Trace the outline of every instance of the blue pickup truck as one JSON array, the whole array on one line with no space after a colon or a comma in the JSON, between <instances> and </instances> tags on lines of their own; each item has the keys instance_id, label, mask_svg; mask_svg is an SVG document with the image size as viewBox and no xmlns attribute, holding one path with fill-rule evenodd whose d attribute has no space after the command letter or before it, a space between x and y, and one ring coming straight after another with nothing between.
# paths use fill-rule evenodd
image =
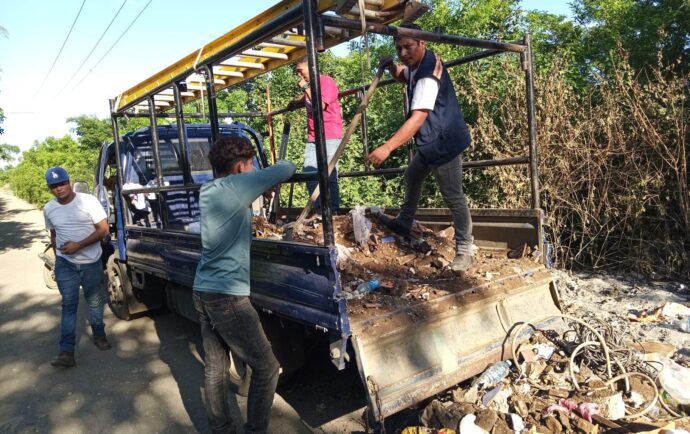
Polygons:
<instances>
[{"instance_id":1,"label":"blue pickup truck","mask_svg":"<svg viewBox=\"0 0 690 434\"><path fill-rule=\"evenodd\" d=\"M328 341L330 351L325 355L340 369L355 362L365 387L372 416L378 419L395 413L482 371L489 364L509 355L504 341L514 324L559 311L557 296L545 265L531 261L531 267L502 267L509 270L483 283L427 301L380 309L349 309L349 301L339 295L342 289L337 248L284 240L254 239L251 252L251 301L258 310L285 373L298 368L306 360L302 346L304 333L318 334ZM191 299L191 288L202 245L198 233L200 185L214 176L206 157L211 143L210 125L185 124L187 147L179 147L177 125L157 127L159 151L154 153L150 127L123 135L118 159L115 143L102 146L94 191L108 212L111 234L107 264L109 306L119 319L130 320L162 306L196 322L197 318ZM473 210L475 243L481 248L503 252L523 245L544 246L541 210ZM256 165L264 168L268 163L260 135L242 123L220 125L220 135L240 135L248 137L256 147ZM449 227L450 217L446 209L420 209L416 219L429 227ZM250 376L240 360L233 360L231 374L234 390L245 393ZM188 158L180 158L184 148Z\"/></svg>"}]
</instances>

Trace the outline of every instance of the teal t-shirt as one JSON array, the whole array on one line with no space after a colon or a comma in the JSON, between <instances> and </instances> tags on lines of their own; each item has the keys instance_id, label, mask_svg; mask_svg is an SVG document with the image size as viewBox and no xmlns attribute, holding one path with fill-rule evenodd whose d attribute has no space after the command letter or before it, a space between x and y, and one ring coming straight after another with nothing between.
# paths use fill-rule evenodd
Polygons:
<instances>
[{"instance_id":1,"label":"teal t-shirt","mask_svg":"<svg viewBox=\"0 0 690 434\"><path fill-rule=\"evenodd\" d=\"M272 166L258 171L230 175L212 180L201 187L200 196L200 218L202 249L202 257L197 267L194 283L194 290L205 292L214 292L239 296L248 296L250 292L250 249L252 237L252 219L251 204L265 191L292 176L296 169L295 165L288 161L281 160Z\"/></svg>"}]
</instances>

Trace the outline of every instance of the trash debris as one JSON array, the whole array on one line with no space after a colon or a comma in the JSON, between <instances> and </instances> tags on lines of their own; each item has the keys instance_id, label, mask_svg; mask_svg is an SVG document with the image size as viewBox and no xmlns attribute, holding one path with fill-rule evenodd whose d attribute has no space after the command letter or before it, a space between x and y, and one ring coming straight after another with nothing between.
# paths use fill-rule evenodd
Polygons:
<instances>
[{"instance_id":1,"label":"trash debris","mask_svg":"<svg viewBox=\"0 0 690 434\"><path fill-rule=\"evenodd\" d=\"M679 328L677 329L686 333L690 333L690 317L683 319L676 322L676 326Z\"/></svg>"},{"instance_id":2,"label":"trash debris","mask_svg":"<svg viewBox=\"0 0 690 434\"><path fill-rule=\"evenodd\" d=\"M667 357L663 362L663 368L659 375L659 381L664 390L668 392L674 400L681 404L690 405L690 368L685 368Z\"/></svg>"},{"instance_id":3,"label":"trash debris","mask_svg":"<svg viewBox=\"0 0 690 434\"><path fill-rule=\"evenodd\" d=\"M666 302L662 307L661 312L664 317L668 318L676 316L690 317L690 307L683 305L679 303L671 302Z\"/></svg>"},{"instance_id":4,"label":"trash debris","mask_svg":"<svg viewBox=\"0 0 690 434\"><path fill-rule=\"evenodd\" d=\"M361 206L357 206L349 212L352 217L352 221L354 233L354 237L356 242L360 247L364 246L369 238L372 226L372 222L366 217L365 212L365 207Z\"/></svg>"},{"instance_id":5,"label":"trash debris","mask_svg":"<svg viewBox=\"0 0 690 434\"><path fill-rule=\"evenodd\" d=\"M512 363L509 359L504 361L496 362L484 371L475 381L472 385L477 385L482 389L490 387L499 382L509 374Z\"/></svg>"},{"instance_id":6,"label":"trash debris","mask_svg":"<svg viewBox=\"0 0 690 434\"><path fill-rule=\"evenodd\" d=\"M466 414L460 422L459 427L459 434L490 434L489 432L475 424L476 416L473 414Z\"/></svg>"}]
</instances>

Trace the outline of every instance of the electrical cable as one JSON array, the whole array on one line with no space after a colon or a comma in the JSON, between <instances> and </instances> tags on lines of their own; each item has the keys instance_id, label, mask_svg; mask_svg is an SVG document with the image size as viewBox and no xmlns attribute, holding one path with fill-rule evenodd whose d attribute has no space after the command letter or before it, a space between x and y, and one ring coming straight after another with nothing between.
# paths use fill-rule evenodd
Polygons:
<instances>
[{"instance_id":1,"label":"electrical cable","mask_svg":"<svg viewBox=\"0 0 690 434\"><path fill-rule=\"evenodd\" d=\"M83 0L78 12L63 42L61 47L52 64L49 70L38 89L32 98L35 98L42 89L47 80L52 72L66 44L72 32L81 13L86 2L86 0Z\"/></svg>"},{"instance_id":2,"label":"electrical cable","mask_svg":"<svg viewBox=\"0 0 690 434\"><path fill-rule=\"evenodd\" d=\"M80 71L85 64L98 46L112 25L115 20L118 16L128 0L124 0L123 2L113 17L108 25L102 33L99 38L85 58L69 79L64 86L58 93L57 95L59 95L65 90Z\"/></svg>"},{"instance_id":3,"label":"electrical cable","mask_svg":"<svg viewBox=\"0 0 690 434\"><path fill-rule=\"evenodd\" d=\"M96 63L72 89L73 90L79 86L90 74L105 58L125 35L135 23L147 8L151 4L152 0L149 0L133 20L124 31L110 47L100 59Z\"/></svg>"}]
</instances>

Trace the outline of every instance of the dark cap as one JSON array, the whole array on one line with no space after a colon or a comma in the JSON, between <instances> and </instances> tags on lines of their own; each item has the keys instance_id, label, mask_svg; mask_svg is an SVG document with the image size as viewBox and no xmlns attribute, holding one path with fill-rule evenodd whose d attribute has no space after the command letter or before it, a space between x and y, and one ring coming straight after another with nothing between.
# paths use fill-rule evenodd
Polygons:
<instances>
[{"instance_id":1,"label":"dark cap","mask_svg":"<svg viewBox=\"0 0 690 434\"><path fill-rule=\"evenodd\" d=\"M48 185L51 185L61 183L65 181L69 181L69 176L67 172L64 168L60 167L52 167L47 170L45 174L45 178Z\"/></svg>"}]
</instances>

